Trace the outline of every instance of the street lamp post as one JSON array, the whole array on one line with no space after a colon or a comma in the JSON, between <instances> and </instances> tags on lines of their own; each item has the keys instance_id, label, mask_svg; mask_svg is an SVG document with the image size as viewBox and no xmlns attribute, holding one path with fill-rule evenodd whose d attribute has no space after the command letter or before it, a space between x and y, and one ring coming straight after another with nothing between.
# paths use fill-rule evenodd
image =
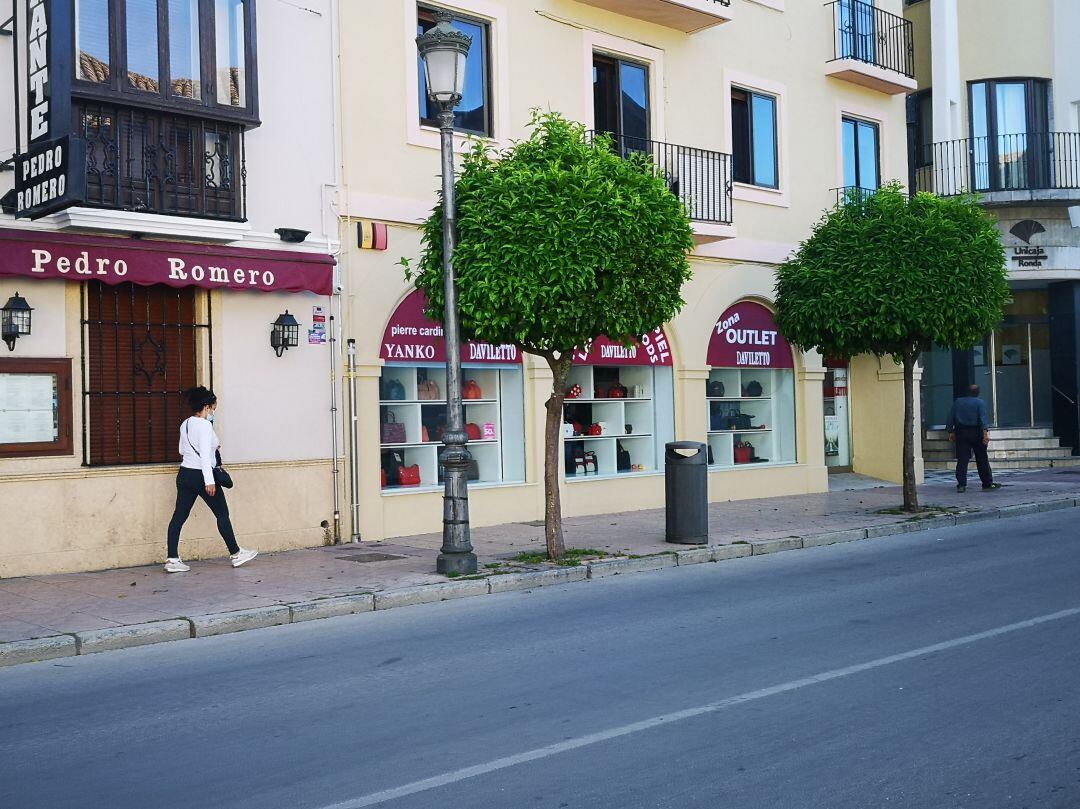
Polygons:
<instances>
[{"instance_id":1,"label":"street lamp post","mask_svg":"<svg viewBox=\"0 0 1080 809\"><path fill-rule=\"evenodd\" d=\"M471 37L453 28L449 11L436 11L436 25L416 39L418 50L424 62L427 94L430 99L439 105L443 201L443 244L447 396L447 424L440 458L445 471L443 542L437 562L437 573L475 574L478 560L471 545L469 518L467 476L471 456L466 446L468 438L464 428L461 376L461 344L455 280L452 258L456 240L456 219L453 144L454 108L462 99L467 54L471 44Z\"/></svg>"}]
</instances>

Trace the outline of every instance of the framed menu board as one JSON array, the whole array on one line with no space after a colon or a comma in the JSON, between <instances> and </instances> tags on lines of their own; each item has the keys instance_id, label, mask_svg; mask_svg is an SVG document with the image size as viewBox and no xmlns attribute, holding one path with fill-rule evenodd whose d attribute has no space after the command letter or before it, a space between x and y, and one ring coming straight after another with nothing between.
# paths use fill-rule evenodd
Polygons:
<instances>
[{"instance_id":1,"label":"framed menu board","mask_svg":"<svg viewBox=\"0 0 1080 809\"><path fill-rule=\"evenodd\" d=\"M0 458L63 455L72 454L71 359L0 358Z\"/></svg>"}]
</instances>

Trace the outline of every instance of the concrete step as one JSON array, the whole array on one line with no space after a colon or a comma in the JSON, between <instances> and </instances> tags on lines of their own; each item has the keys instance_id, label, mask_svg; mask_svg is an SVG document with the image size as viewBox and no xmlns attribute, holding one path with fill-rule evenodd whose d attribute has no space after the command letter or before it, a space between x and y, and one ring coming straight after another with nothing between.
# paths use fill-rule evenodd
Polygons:
<instances>
[{"instance_id":1,"label":"concrete step","mask_svg":"<svg viewBox=\"0 0 1080 809\"><path fill-rule=\"evenodd\" d=\"M997 448L992 441L988 453L990 461L1033 458L1066 458L1073 457L1071 448L1065 447L1059 447L1047 449L1032 450L1028 449L1013 450ZM924 460L938 460L945 461L955 459L955 449L928 451L924 450L923 454Z\"/></svg>"},{"instance_id":2,"label":"concrete step","mask_svg":"<svg viewBox=\"0 0 1080 809\"><path fill-rule=\"evenodd\" d=\"M990 428L991 439L1040 439L1053 438L1053 428L1034 427L1036 428ZM948 440L948 431L932 429L925 431L925 438L931 440Z\"/></svg>"},{"instance_id":3,"label":"concrete step","mask_svg":"<svg viewBox=\"0 0 1080 809\"><path fill-rule=\"evenodd\" d=\"M1044 438L1026 438L1022 439L1010 438L992 438L992 444L995 448L1005 450L1052 450L1060 447L1060 439L1056 437ZM934 439L930 440L924 440L922 445L924 453L939 451L952 451L954 444L946 439Z\"/></svg>"},{"instance_id":4,"label":"concrete step","mask_svg":"<svg viewBox=\"0 0 1080 809\"><path fill-rule=\"evenodd\" d=\"M1080 467L1080 457L1071 456L1067 458L1035 458L1011 459L991 462L993 469L1002 470L1055 468ZM928 471L952 470L955 466L955 461L926 460L923 467ZM969 465L969 477L976 474L974 462Z\"/></svg>"}]
</instances>

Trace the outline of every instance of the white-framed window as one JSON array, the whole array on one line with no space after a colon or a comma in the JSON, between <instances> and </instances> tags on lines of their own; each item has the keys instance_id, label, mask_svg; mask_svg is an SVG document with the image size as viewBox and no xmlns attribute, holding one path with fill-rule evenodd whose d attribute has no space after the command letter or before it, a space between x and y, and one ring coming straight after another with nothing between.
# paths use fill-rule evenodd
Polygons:
<instances>
[{"instance_id":1,"label":"white-framed window","mask_svg":"<svg viewBox=\"0 0 1080 809\"><path fill-rule=\"evenodd\" d=\"M752 465L794 463L796 454L794 380L793 369L735 368L713 368L710 372L706 390L709 416L708 432L709 464L714 468L742 467Z\"/></svg>"},{"instance_id":2,"label":"white-framed window","mask_svg":"<svg viewBox=\"0 0 1080 809\"><path fill-rule=\"evenodd\" d=\"M384 366L380 380L380 463L384 476L384 491L436 490L443 485L443 471L438 458L446 422L446 376L444 364L419 364L389 363ZM463 365L462 376L467 397L464 402L464 420L471 435L467 446L473 459L469 474L469 483L524 482L525 476L523 383L521 366ZM403 481L402 467L408 470ZM386 429L389 424L401 425Z\"/></svg>"},{"instance_id":3,"label":"white-framed window","mask_svg":"<svg viewBox=\"0 0 1080 809\"><path fill-rule=\"evenodd\" d=\"M587 350L577 352L568 380L567 398L564 403L563 448L565 477L569 481L626 475L655 473L661 469L664 444L674 440L674 395L670 345L662 328L657 328L630 348L599 337Z\"/></svg>"},{"instance_id":4,"label":"white-framed window","mask_svg":"<svg viewBox=\"0 0 1080 809\"><path fill-rule=\"evenodd\" d=\"M724 69L722 85L728 111L724 151L733 155L733 193L733 199L783 207L790 207L789 138L787 92L786 86L767 78Z\"/></svg>"},{"instance_id":5,"label":"white-framed window","mask_svg":"<svg viewBox=\"0 0 1080 809\"><path fill-rule=\"evenodd\" d=\"M711 368L705 387L707 410L708 464L713 469L736 468L794 463L796 459L796 417L794 357L790 346L780 333L768 308L757 301L743 300L726 309L718 319L708 346L707 363Z\"/></svg>"},{"instance_id":6,"label":"white-framed window","mask_svg":"<svg viewBox=\"0 0 1080 809\"><path fill-rule=\"evenodd\" d=\"M491 77L491 24L485 19L455 13L452 22L454 28L470 36L472 40L466 64L466 73L463 98L455 109L454 129L458 132L485 137L492 137L494 130L493 110L494 106ZM423 60L417 54L418 88L418 105L420 124L429 127L438 127L439 106L427 97ZM417 13L417 36L421 35L435 26L435 12L440 6L419 3Z\"/></svg>"}]
</instances>

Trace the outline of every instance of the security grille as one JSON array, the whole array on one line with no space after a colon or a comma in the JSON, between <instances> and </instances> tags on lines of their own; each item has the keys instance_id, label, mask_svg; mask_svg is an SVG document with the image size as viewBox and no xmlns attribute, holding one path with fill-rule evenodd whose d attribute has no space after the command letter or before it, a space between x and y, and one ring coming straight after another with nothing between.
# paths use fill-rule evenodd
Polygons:
<instances>
[{"instance_id":1,"label":"security grille","mask_svg":"<svg viewBox=\"0 0 1080 809\"><path fill-rule=\"evenodd\" d=\"M165 463L178 461L178 426L187 415L180 393L206 379L212 388L213 378L211 345L212 323L209 300L204 292L191 287L176 289L164 285L140 286L129 283L113 286L94 281L83 286L84 463L91 466ZM204 318L199 305L205 300Z\"/></svg>"}]
</instances>

